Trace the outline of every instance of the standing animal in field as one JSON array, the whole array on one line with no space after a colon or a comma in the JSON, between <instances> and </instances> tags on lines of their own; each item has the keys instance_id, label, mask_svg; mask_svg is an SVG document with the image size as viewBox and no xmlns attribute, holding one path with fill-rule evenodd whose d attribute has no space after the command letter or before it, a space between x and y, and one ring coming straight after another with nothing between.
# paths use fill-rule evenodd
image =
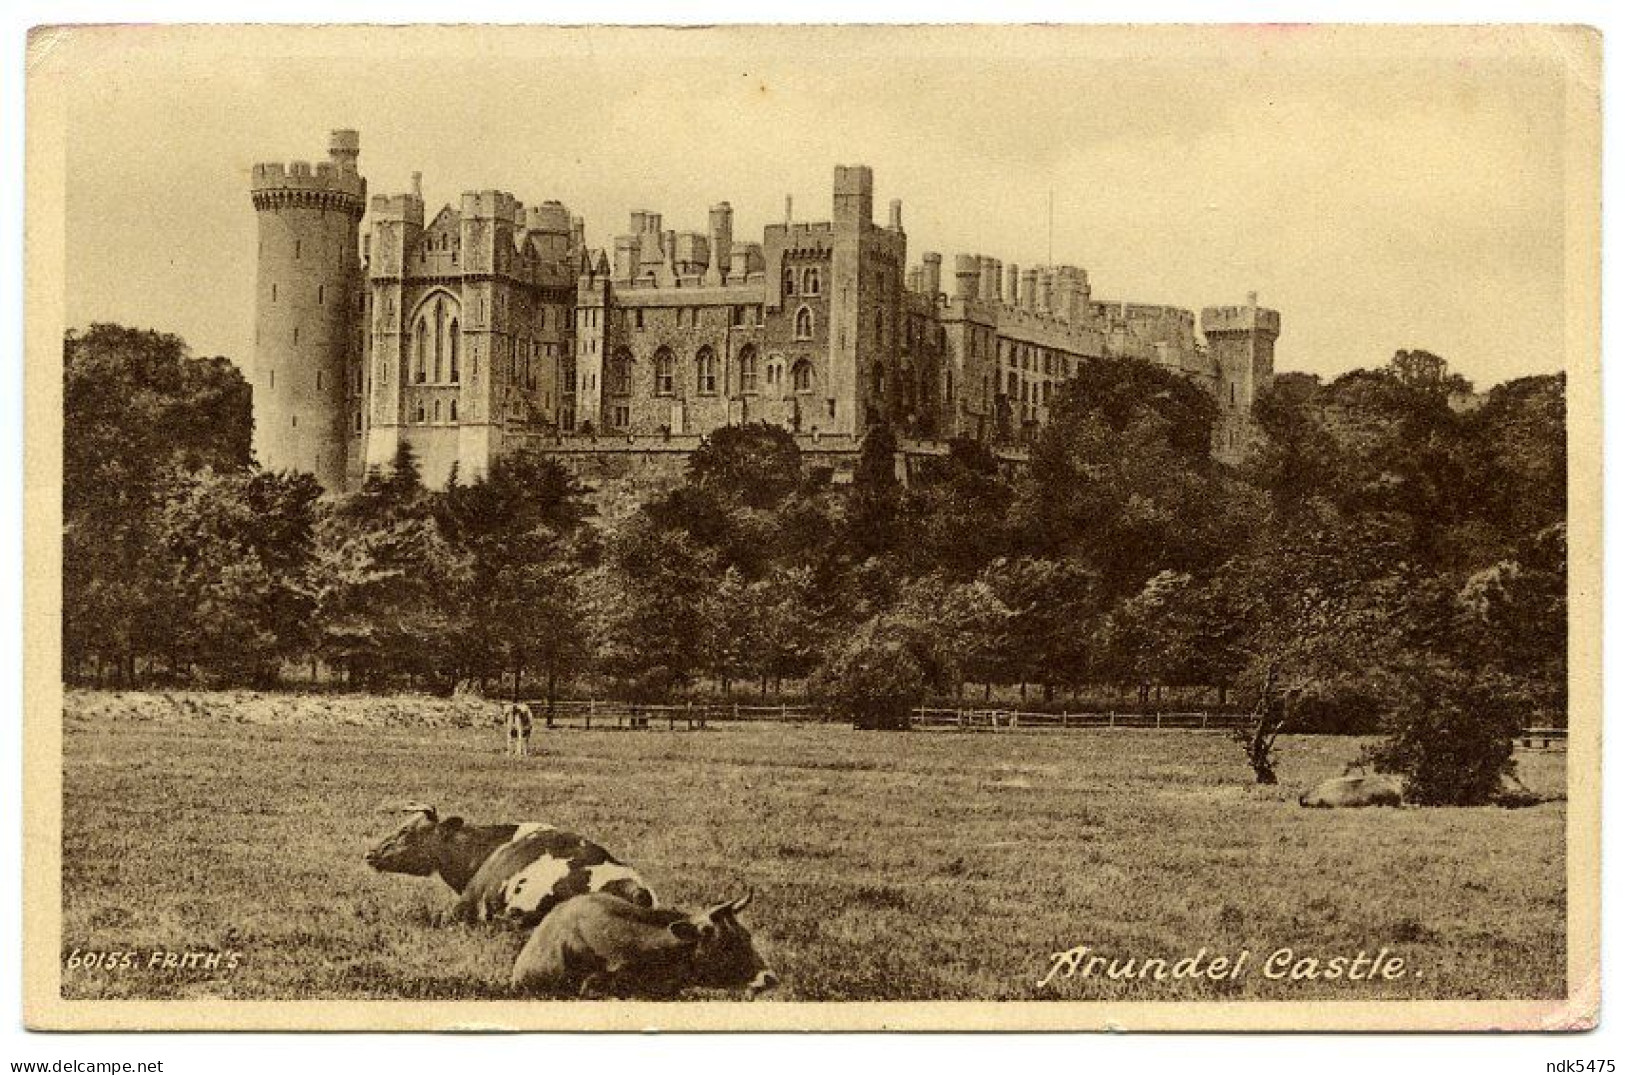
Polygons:
<instances>
[{"instance_id":1,"label":"standing animal in field","mask_svg":"<svg viewBox=\"0 0 1625 1075\"><path fill-rule=\"evenodd\" d=\"M1403 784L1399 778L1380 774L1347 776L1327 780L1304 792L1299 799L1301 807L1336 808L1378 806L1401 806L1403 802Z\"/></svg>"},{"instance_id":2,"label":"standing animal in field","mask_svg":"<svg viewBox=\"0 0 1625 1075\"><path fill-rule=\"evenodd\" d=\"M776 987L778 979L756 950L750 934L736 917L752 898L747 894L694 915L671 909L644 908L604 894L584 895L561 904L534 929L516 958L510 979L513 990L527 995L554 996L669 998L690 987L747 990L754 995Z\"/></svg>"},{"instance_id":3,"label":"standing animal in field","mask_svg":"<svg viewBox=\"0 0 1625 1075\"><path fill-rule=\"evenodd\" d=\"M528 704L515 702L504 706L503 718L506 728L506 752L507 756L524 757L528 756L533 723L533 714Z\"/></svg>"},{"instance_id":4,"label":"standing animal in field","mask_svg":"<svg viewBox=\"0 0 1625 1075\"><path fill-rule=\"evenodd\" d=\"M494 918L524 927L534 926L556 906L574 896L596 891L643 908L656 907L657 899L636 870L620 862L603 847L579 835L542 823L469 825L460 817L440 818L434 806L414 803L402 808L410 815L401 827L365 855L365 862L379 872L441 877L460 897L440 919L444 922L485 922Z\"/></svg>"}]
</instances>

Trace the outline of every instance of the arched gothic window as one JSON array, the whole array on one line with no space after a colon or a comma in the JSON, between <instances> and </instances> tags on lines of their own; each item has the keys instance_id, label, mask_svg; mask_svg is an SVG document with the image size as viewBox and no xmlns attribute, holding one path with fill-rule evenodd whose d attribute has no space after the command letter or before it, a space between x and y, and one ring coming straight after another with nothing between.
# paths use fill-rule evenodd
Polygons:
<instances>
[{"instance_id":1,"label":"arched gothic window","mask_svg":"<svg viewBox=\"0 0 1625 1075\"><path fill-rule=\"evenodd\" d=\"M876 361L872 371L872 376L873 394L878 397L884 395L885 383L885 373L883 365Z\"/></svg>"},{"instance_id":2,"label":"arched gothic window","mask_svg":"<svg viewBox=\"0 0 1625 1075\"><path fill-rule=\"evenodd\" d=\"M675 386L675 364L673 356L670 351L662 347L656 354L654 361L655 395L669 396L674 394Z\"/></svg>"},{"instance_id":3,"label":"arched gothic window","mask_svg":"<svg viewBox=\"0 0 1625 1075\"><path fill-rule=\"evenodd\" d=\"M757 353L754 347L747 345L741 352L739 358L739 383L741 392L753 393L758 391L758 366Z\"/></svg>"},{"instance_id":4,"label":"arched gothic window","mask_svg":"<svg viewBox=\"0 0 1625 1075\"><path fill-rule=\"evenodd\" d=\"M783 273L783 286L784 294L793 296L796 292L794 269L786 267Z\"/></svg>"},{"instance_id":5,"label":"arched gothic window","mask_svg":"<svg viewBox=\"0 0 1625 1075\"><path fill-rule=\"evenodd\" d=\"M454 398L449 401L449 418L453 423L458 421L458 401Z\"/></svg>"},{"instance_id":6,"label":"arched gothic window","mask_svg":"<svg viewBox=\"0 0 1625 1075\"><path fill-rule=\"evenodd\" d=\"M797 339L810 339L813 334L813 322L812 313L809 307L803 305L797 312L795 320L795 335Z\"/></svg>"},{"instance_id":7,"label":"arched gothic window","mask_svg":"<svg viewBox=\"0 0 1625 1075\"><path fill-rule=\"evenodd\" d=\"M460 383L460 334L458 321L455 317L450 321L448 342L449 348L450 382L455 383Z\"/></svg>"},{"instance_id":8,"label":"arched gothic window","mask_svg":"<svg viewBox=\"0 0 1625 1075\"><path fill-rule=\"evenodd\" d=\"M717 371L715 355L710 347L703 347L696 353L696 383L697 391L702 394L713 394L717 392Z\"/></svg>"},{"instance_id":9,"label":"arched gothic window","mask_svg":"<svg viewBox=\"0 0 1625 1075\"><path fill-rule=\"evenodd\" d=\"M820 291L820 274L818 268L814 267L804 269L802 280L802 293L808 295L818 295Z\"/></svg>"},{"instance_id":10,"label":"arched gothic window","mask_svg":"<svg viewBox=\"0 0 1625 1075\"><path fill-rule=\"evenodd\" d=\"M792 369L792 387L795 392L810 392L812 388L812 367L810 362L805 359L796 361Z\"/></svg>"},{"instance_id":11,"label":"arched gothic window","mask_svg":"<svg viewBox=\"0 0 1625 1075\"><path fill-rule=\"evenodd\" d=\"M415 359L413 379L415 383L423 383L427 380L426 366L428 347L428 331L426 321L420 317L417 324L415 335Z\"/></svg>"}]
</instances>

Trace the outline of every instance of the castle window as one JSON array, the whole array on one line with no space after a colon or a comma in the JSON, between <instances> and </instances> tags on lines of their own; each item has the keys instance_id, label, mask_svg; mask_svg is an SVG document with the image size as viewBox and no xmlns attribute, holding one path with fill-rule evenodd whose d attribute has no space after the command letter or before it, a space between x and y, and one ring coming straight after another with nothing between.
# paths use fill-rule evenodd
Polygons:
<instances>
[{"instance_id":1,"label":"castle window","mask_svg":"<svg viewBox=\"0 0 1625 1075\"><path fill-rule=\"evenodd\" d=\"M809 267L803 271L802 290L805 295L818 295L820 291L820 277L819 270L815 267Z\"/></svg>"},{"instance_id":2,"label":"castle window","mask_svg":"<svg viewBox=\"0 0 1625 1075\"><path fill-rule=\"evenodd\" d=\"M434 380L437 384L442 381L443 369L442 363L445 337L445 313L443 301L437 300L435 309L434 348Z\"/></svg>"},{"instance_id":3,"label":"castle window","mask_svg":"<svg viewBox=\"0 0 1625 1075\"><path fill-rule=\"evenodd\" d=\"M741 351L739 358L740 391L746 393L753 393L758 391L758 367L757 354L754 347L748 346Z\"/></svg>"},{"instance_id":4,"label":"castle window","mask_svg":"<svg viewBox=\"0 0 1625 1075\"><path fill-rule=\"evenodd\" d=\"M629 425L629 418L630 414L629 407L625 405L618 405L613 410L613 424L615 428L622 429L626 429Z\"/></svg>"},{"instance_id":5,"label":"castle window","mask_svg":"<svg viewBox=\"0 0 1625 1075\"><path fill-rule=\"evenodd\" d=\"M299 342L299 327L295 326L293 330L293 343L296 344Z\"/></svg>"},{"instance_id":6,"label":"castle window","mask_svg":"<svg viewBox=\"0 0 1625 1075\"><path fill-rule=\"evenodd\" d=\"M296 239L295 248L295 258L299 259L301 255L301 251L302 245L300 241Z\"/></svg>"},{"instance_id":7,"label":"castle window","mask_svg":"<svg viewBox=\"0 0 1625 1075\"><path fill-rule=\"evenodd\" d=\"M435 423L439 423L441 416L441 406L440 402L437 398L433 404L433 414Z\"/></svg>"},{"instance_id":8,"label":"castle window","mask_svg":"<svg viewBox=\"0 0 1625 1075\"><path fill-rule=\"evenodd\" d=\"M458 421L458 406L456 398L449 401L449 417L450 421L454 422Z\"/></svg>"},{"instance_id":9,"label":"castle window","mask_svg":"<svg viewBox=\"0 0 1625 1075\"><path fill-rule=\"evenodd\" d=\"M675 384L675 365L673 356L669 350L662 348L656 354L654 362L654 388L656 395L669 396L674 394Z\"/></svg>"},{"instance_id":10,"label":"castle window","mask_svg":"<svg viewBox=\"0 0 1625 1075\"><path fill-rule=\"evenodd\" d=\"M457 384L460 380L460 327L457 319L453 318L449 325L450 381Z\"/></svg>"},{"instance_id":11,"label":"castle window","mask_svg":"<svg viewBox=\"0 0 1625 1075\"><path fill-rule=\"evenodd\" d=\"M609 365L609 373L608 389L611 395L629 395L631 390L632 364L631 356L623 350L616 353Z\"/></svg>"},{"instance_id":12,"label":"castle window","mask_svg":"<svg viewBox=\"0 0 1625 1075\"><path fill-rule=\"evenodd\" d=\"M323 371L317 371L316 376L316 387L318 391L322 390L324 382Z\"/></svg>"},{"instance_id":13,"label":"castle window","mask_svg":"<svg viewBox=\"0 0 1625 1075\"><path fill-rule=\"evenodd\" d=\"M275 373L274 368L269 371L269 387L274 389L275 385Z\"/></svg>"},{"instance_id":14,"label":"castle window","mask_svg":"<svg viewBox=\"0 0 1625 1075\"><path fill-rule=\"evenodd\" d=\"M876 362L872 371L872 391L874 395L878 397L883 396L885 388L885 375L884 368L881 363Z\"/></svg>"},{"instance_id":15,"label":"castle window","mask_svg":"<svg viewBox=\"0 0 1625 1075\"><path fill-rule=\"evenodd\" d=\"M875 316L875 338L877 346L883 345L883 311L877 310Z\"/></svg>"},{"instance_id":16,"label":"castle window","mask_svg":"<svg viewBox=\"0 0 1625 1075\"><path fill-rule=\"evenodd\" d=\"M786 296L796 294L795 281L795 276L793 268L785 267L783 274L783 291Z\"/></svg>"},{"instance_id":17,"label":"castle window","mask_svg":"<svg viewBox=\"0 0 1625 1075\"><path fill-rule=\"evenodd\" d=\"M793 391L798 393L812 391L812 370L811 363L804 358L796 362L792 368L791 376Z\"/></svg>"},{"instance_id":18,"label":"castle window","mask_svg":"<svg viewBox=\"0 0 1625 1075\"><path fill-rule=\"evenodd\" d=\"M1236 402L1236 385L1233 381L1229 386L1230 390L1230 403L1233 407Z\"/></svg>"},{"instance_id":19,"label":"castle window","mask_svg":"<svg viewBox=\"0 0 1625 1075\"><path fill-rule=\"evenodd\" d=\"M325 285L318 285L318 305L325 305Z\"/></svg>"},{"instance_id":20,"label":"castle window","mask_svg":"<svg viewBox=\"0 0 1625 1075\"><path fill-rule=\"evenodd\" d=\"M296 428L297 426L297 415L291 415L291 427Z\"/></svg>"},{"instance_id":21,"label":"castle window","mask_svg":"<svg viewBox=\"0 0 1625 1075\"><path fill-rule=\"evenodd\" d=\"M359 434L362 430L362 414L359 410L353 413L353 431Z\"/></svg>"},{"instance_id":22,"label":"castle window","mask_svg":"<svg viewBox=\"0 0 1625 1075\"><path fill-rule=\"evenodd\" d=\"M702 394L715 394L717 390L717 372L715 355L710 347L703 347L697 352L695 361L697 379L696 383L697 391Z\"/></svg>"},{"instance_id":23,"label":"castle window","mask_svg":"<svg viewBox=\"0 0 1625 1075\"><path fill-rule=\"evenodd\" d=\"M415 405L414 414L414 421L422 424L425 420L426 414L424 405L422 401L418 400Z\"/></svg>"},{"instance_id":24,"label":"castle window","mask_svg":"<svg viewBox=\"0 0 1625 1075\"><path fill-rule=\"evenodd\" d=\"M795 338L800 339L811 339L813 334L813 322L812 313L809 307L803 306L798 309L795 320Z\"/></svg>"},{"instance_id":25,"label":"castle window","mask_svg":"<svg viewBox=\"0 0 1625 1075\"><path fill-rule=\"evenodd\" d=\"M1019 381L1016 373L1012 370L1008 375L1008 385L1007 394L1014 398L1018 393L1018 387Z\"/></svg>"}]
</instances>

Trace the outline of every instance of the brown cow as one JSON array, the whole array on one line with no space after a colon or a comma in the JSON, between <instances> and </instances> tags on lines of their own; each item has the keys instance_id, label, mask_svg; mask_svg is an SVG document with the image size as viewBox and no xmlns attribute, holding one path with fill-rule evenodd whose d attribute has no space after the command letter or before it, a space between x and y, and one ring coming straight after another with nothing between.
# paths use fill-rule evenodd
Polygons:
<instances>
[{"instance_id":1,"label":"brown cow","mask_svg":"<svg viewBox=\"0 0 1625 1075\"><path fill-rule=\"evenodd\" d=\"M687 987L749 990L753 995L773 988L779 981L755 949L750 934L736 917L751 899L748 894L694 915L670 909L650 909L597 893L565 901L537 926L520 951L512 969L511 984L516 991L530 995L671 998Z\"/></svg>"},{"instance_id":2,"label":"brown cow","mask_svg":"<svg viewBox=\"0 0 1625 1075\"><path fill-rule=\"evenodd\" d=\"M1398 777L1383 775L1356 775L1326 780L1300 795L1299 804L1305 807L1328 808L1379 806L1401 806L1403 802L1403 783Z\"/></svg>"},{"instance_id":3,"label":"brown cow","mask_svg":"<svg viewBox=\"0 0 1625 1075\"><path fill-rule=\"evenodd\" d=\"M637 871L622 863L601 846L581 836L541 823L471 826L458 817L440 818L432 805L411 804L403 809L410 815L404 825L365 855L365 862L378 871L419 876L439 875L460 897L442 920L483 922L495 917L526 927L534 925L563 900L589 892L602 892L650 908L658 902Z\"/></svg>"}]
</instances>

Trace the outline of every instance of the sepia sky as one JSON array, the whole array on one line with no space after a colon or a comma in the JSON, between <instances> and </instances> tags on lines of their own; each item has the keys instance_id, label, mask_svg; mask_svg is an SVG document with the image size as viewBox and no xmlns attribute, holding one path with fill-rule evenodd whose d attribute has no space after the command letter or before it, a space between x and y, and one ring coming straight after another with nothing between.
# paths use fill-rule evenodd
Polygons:
<instances>
[{"instance_id":1,"label":"sepia sky","mask_svg":"<svg viewBox=\"0 0 1625 1075\"><path fill-rule=\"evenodd\" d=\"M762 225L782 219L786 193L799 220L827 220L834 164L872 165L878 221L891 197L902 198L911 265L928 249L945 254L984 253L1028 267L1048 260L1052 190L1054 260L1086 267L1095 298L1188 306L1242 302L1250 289L1283 314L1276 368L1328 374L1384 363L1398 347L1433 349L1480 386L1563 366L1564 92L1582 91L1579 42L1556 31L1474 28L1422 31L1279 27L1183 29L451 30L182 29L126 27L34 39L34 68L60 72L69 98L66 303L70 326L106 319L178 332L199 352L251 359L255 230L247 178L255 161L323 160L330 127L357 127L371 194L401 192L421 169L430 216L464 189L506 188L528 204L555 197L586 218L589 243L607 245L637 207L663 212L666 228L704 230L708 205L731 201L737 239L759 239Z\"/></svg>"}]
</instances>

